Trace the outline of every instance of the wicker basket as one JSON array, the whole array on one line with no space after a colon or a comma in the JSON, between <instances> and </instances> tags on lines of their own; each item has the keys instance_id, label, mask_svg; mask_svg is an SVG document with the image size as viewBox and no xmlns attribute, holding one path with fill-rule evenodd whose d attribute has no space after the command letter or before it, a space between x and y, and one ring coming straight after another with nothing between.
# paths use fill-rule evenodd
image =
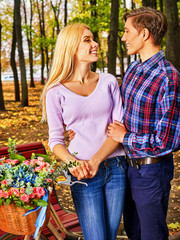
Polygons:
<instances>
[{"instance_id":1,"label":"wicker basket","mask_svg":"<svg viewBox=\"0 0 180 240\"><path fill-rule=\"evenodd\" d=\"M36 229L35 225L36 221L36 220L41 209L38 210L33 212L26 216L22 215L28 211L22 207L18 207L13 203L7 205L3 203L4 204L0 206L0 229L6 232L18 235L29 235L34 233ZM46 227L49 220L50 214L50 195L49 195L45 221L42 227L40 228L42 229Z\"/></svg>"}]
</instances>

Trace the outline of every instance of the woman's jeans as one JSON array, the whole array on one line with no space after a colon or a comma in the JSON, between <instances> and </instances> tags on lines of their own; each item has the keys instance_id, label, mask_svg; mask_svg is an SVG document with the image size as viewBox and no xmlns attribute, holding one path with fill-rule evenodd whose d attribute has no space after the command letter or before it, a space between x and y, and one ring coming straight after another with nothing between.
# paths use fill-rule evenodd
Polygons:
<instances>
[{"instance_id":1,"label":"woman's jeans","mask_svg":"<svg viewBox=\"0 0 180 240\"><path fill-rule=\"evenodd\" d=\"M127 167L126 162L124 156L120 156L118 157L110 158L106 160L100 164L99 169L95 177L91 179L84 179L80 181L86 182L89 185L87 186L80 184L75 184L71 187L72 195L74 203L84 237L85 240L115 240L121 219L124 204L126 185L126 175ZM77 179L72 176L72 181Z\"/></svg>"}]
</instances>

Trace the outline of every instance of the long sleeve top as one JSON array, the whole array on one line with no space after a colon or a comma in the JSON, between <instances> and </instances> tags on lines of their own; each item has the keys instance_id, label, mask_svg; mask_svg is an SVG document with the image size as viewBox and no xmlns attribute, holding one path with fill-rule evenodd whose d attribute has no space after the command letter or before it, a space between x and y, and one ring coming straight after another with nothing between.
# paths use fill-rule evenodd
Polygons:
<instances>
[{"instance_id":1,"label":"long sleeve top","mask_svg":"<svg viewBox=\"0 0 180 240\"><path fill-rule=\"evenodd\" d=\"M167 154L173 151L179 146L180 142L180 75L179 73L170 62L165 59L163 51L160 51L149 59L142 63L139 60L132 63L128 68L123 81L122 88L122 92L124 108L124 123L128 131L124 138L123 144L129 157L134 158L150 156L159 156Z\"/></svg>"},{"instance_id":2,"label":"long sleeve top","mask_svg":"<svg viewBox=\"0 0 180 240\"><path fill-rule=\"evenodd\" d=\"M55 145L60 144L65 145L64 128L63 123L66 127L66 131L72 129L76 134L74 138L70 143L68 149L71 154L77 153L76 158L80 160L89 160L99 149L107 138L107 128L109 124L115 120L122 122L123 113L122 100L118 84L114 76L106 73L99 74L99 79L95 89L89 96L82 96L73 92L60 83L47 91L46 98L47 117L49 128L49 145L52 151ZM125 154L121 144L118 149L108 157L112 157Z\"/></svg>"}]
</instances>

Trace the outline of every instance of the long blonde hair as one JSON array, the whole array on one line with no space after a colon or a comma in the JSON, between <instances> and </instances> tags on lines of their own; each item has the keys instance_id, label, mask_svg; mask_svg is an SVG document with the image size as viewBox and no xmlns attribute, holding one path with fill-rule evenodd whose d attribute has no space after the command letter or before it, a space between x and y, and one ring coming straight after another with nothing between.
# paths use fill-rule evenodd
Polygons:
<instances>
[{"instance_id":1,"label":"long blonde hair","mask_svg":"<svg viewBox=\"0 0 180 240\"><path fill-rule=\"evenodd\" d=\"M42 121L46 121L47 118L46 113L46 94L49 89L55 86L59 83L66 80L73 74L74 70L74 57L84 30L89 28L86 24L80 23L73 23L63 28L60 32L57 38L54 54L53 61L50 72L48 80L44 88L41 96L42 112Z\"/></svg>"}]
</instances>

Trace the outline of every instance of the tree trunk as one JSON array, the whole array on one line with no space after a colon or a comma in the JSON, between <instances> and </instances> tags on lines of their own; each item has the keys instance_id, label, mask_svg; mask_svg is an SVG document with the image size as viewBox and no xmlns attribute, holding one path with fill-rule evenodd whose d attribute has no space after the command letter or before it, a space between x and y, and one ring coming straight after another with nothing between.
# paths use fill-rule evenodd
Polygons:
<instances>
[{"instance_id":1,"label":"tree trunk","mask_svg":"<svg viewBox=\"0 0 180 240\"><path fill-rule=\"evenodd\" d=\"M19 86L18 75L17 70L15 57L16 43L16 37L15 22L15 16L14 14L13 27L13 37L12 41L11 54L10 62L14 77L15 94L15 101L20 101L20 91Z\"/></svg>"},{"instance_id":2,"label":"tree trunk","mask_svg":"<svg viewBox=\"0 0 180 240\"><path fill-rule=\"evenodd\" d=\"M149 7L156 9L157 8L157 4L156 0L142 0L142 6Z\"/></svg>"},{"instance_id":3,"label":"tree trunk","mask_svg":"<svg viewBox=\"0 0 180 240\"><path fill-rule=\"evenodd\" d=\"M55 22L56 22L57 34L57 36L60 31L59 19L58 21L59 18L60 10L61 0L59 0L58 4L57 1L55 6L53 5L53 1L51 0L51 6L53 10L54 14Z\"/></svg>"},{"instance_id":4,"label":"tree trunk","mask_svg":"<svg viewBox=\"0 0 180 240\"><path fill-rule=\"evenodd\" d=\"M68 25L67 24L67 0L65 0L64 5L64 26Z\"/></svg>"},{"instance_id":5,"label":"tree trunk","mask_svg":"<svg viewBox=\"0 0 180 240\"><path fill-rule=\"evenodd\" d=\"M5 107L3 95L2 83L1 78L1 37L2 25L0 21L0 110L5 110Z\"/></svg>"},{"instance_id":6,"label":"tree trunk","mask_svg":"<svg viewBox=\"0 0 180 240\"><path fill-rule=\"evenodd\" d=\"M111 9L110 26L110 33L108 37L108 72L114 75L116 75L116 65L117 47L117 38L118 34L119 16L119 1L115 0L111 0Z\"/></svg>"},{"instance_id":7,"label":"tree trunk","mask_svg":"<svg viewBox=\"0 0 180 240\"><path fill-rule=\"evenodd\" d=\"M165 13L167 17L168 21L168 31L166 37L166 56L169 61L176 67L179 72L180 70L180 29L178 21L178 15L177 0L165 0Z\"/></svg>"},{"instance_id":8,"label":"tree trunk","mask_svg":"<svg viewBox=\"0 0 180 240\"><path fill-rule=\"evenodd\" d=\"M95 23L97 16L96 3L98 2L95 0L90 0L91 8L92 6L93 10L91 10L91 16L94 20L94 24ZM92 31L93 37L94 35L94 39L97 43L99 41L98 38L98 31L96 30L97 31ZM96 62L93 62L91 65L91 69L94 73L96 70L96 64L97 66Z\"/></svg>"},{"instance_id":9,"label":"tree trunk","mask_svg":"<svg viewBox=\"0 0 180 240\"><path fill-rule=\"evenodd\" d=\"M164 12L163 4L163 0L159 0L160 10L160 11Z\"/></svg>"},{"instance_id":10,"label":"tree trunk","mask_svg":"<svg viewBox=\"0 0 180 240\"><path fill-rule=\"evenodd\" d=\"M124 55L122 46L122 42L121 37L118 37L119 41L120 55L120 73L122 80L124 76Z\"/></svg>"},{"instance_id":11,"label":"tree trunk","mask_svg":"<svg viewBox=\"0 0 180 240\"><path fill-rule=\"evenodd\" d=\"M44 58L44 49L42 41L41 44L41 83L43 86L44 82L44 67L45 63ZM41 14L39 5L38 0L36 0L38 13L39 19L40 36L42 39L44 35L42 34L44 34L43 31L43 27L42 16ZM44 0L42 0L42 7L43 9L44 1Z\"/></svg>"},{"instance_id":12,"label":"tree trunk","mask_svg":"<svg viewBox=\"0 0 180 240\"><path fill-rule=\"evenodd\" d=\"M16 0L14 3L15 5L14 10L15 18L15 22L16 36L18 47L19 60L20 66L21 79L22 95L22 105L24 106L28 106L28 90L27 86L26 73L25 62L23 48L22 40L21 23L20 6L20 0Z\"/></svg>"},{"instance_id":13,"label":"tree trunk","mask_svg":"<svg viewBox=\"0 0 180 240\"><path fill-rule=\"evenodd\" d=\"M30 29L27 30L26 33L27 40L29 53L29 59L30 75L30 87L35 87L33 75L33 58L32 41L32 31L31 33L32 27L32 20L33 16L32 5L32 0L30 0L30 10L31 8L30 13ZM25 24L28 25L27 19L27 15L26 10L25 0L23 0L24 13L25 19Z\"/></svg>"}]
</instances>

